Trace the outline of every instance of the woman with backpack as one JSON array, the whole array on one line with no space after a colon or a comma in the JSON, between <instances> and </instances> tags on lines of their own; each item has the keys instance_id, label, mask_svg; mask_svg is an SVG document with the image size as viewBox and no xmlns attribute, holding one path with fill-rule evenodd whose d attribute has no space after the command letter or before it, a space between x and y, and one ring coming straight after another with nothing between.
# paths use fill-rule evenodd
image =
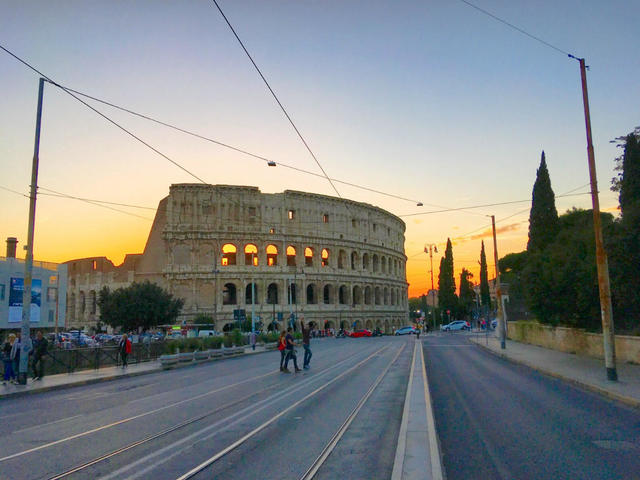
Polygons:
<instances>
[{"instance_id":1,"label":"woman with backpack","mask_svg":"<svg viewBox=\"0 0 640 480\"><path fill-rule=\"evenodd\" d=\"M286 344L285 331L281 331L278 342L278 351L279 349L281 355L280 360L280 372L284 371L284 365L286 354Z\"/></svg>"}]
</instances>

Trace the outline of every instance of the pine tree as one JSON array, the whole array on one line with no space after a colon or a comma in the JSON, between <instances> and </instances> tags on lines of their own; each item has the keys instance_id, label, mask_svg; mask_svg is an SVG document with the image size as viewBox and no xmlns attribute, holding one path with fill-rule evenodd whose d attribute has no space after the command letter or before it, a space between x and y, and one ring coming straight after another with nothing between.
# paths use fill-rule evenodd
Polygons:
<instances>
[{"instance_id":1,"label":"pine tree","mask_svg":"<svg viewBox=\"0 0 640 480\"><path fill-rule=\"evenodd\" d=\"M488 280L488 273L486 257L484 243L483 240L481 245L480 262L480 289L481 303L483 307L490 307L491 305L490 292Z\"/></svg>"},{"instance_id":2,"label":"pine tree","mask_svg":"<svg viewBox=\"0 0 640 480\"><path fill-rule=\"evenodd\" d=\"M469 315L472 311L475 300L475 293L473 289L473 286L470 280L474 275L463 267L460 277L459 298L459 312L461 317L463 318Z\"/></svg>"},{"instance_id":3,"label":"pine tree","mask_svg":"<svg viewBox=\"0 0 640 480\"><path fill-rule=\"evenodd\" d=\"M529 223L529 237L527 247L527 251L542 251L548 244L552 242L557 232L558 226L558 216L555 204L555 198L550 179L545 159L544 150L541 155L541 159L533 189Z\"/></svg>"},{"instance_id":4,"label":"pine tree","mask_svg":"<svg viewBox=\"0 0 640 480\"><path fill-rule=\"evenodd\" d=\"M441 257L439 277L439 290L438 295L439 307L445 311L449 309L452 313L456 311L457 305L456 286L454 276L454 268L452 246L450 239L448 239L444 257Z\"/></svg>"}]
</instances>

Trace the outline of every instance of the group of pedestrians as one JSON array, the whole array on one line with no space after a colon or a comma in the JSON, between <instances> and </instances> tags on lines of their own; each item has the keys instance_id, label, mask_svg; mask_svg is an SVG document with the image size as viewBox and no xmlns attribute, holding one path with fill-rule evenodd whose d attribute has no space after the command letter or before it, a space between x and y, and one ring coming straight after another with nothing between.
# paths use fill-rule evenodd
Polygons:
<instances>
[{"instance_id":1,"label":"group of pedestrians","mask_svg":"<svg viewBox=\"0 0 640 480\"><path fill-rule=\"evenodd\" d=\"M19 371L19 365L22 346L21 337L20 333L16 334L10 333L3 344L1 352L4 370L3 379L3 385L10 383L17 383L17 378ZM41 331L38 331L32 345L32 349L29 353L31 368L33 372L33 379L36 381L42 380L44 376L44 359L48 352L48 341L43 335Z\"/></svg>"},{"instance_id":2,"label":"group of pedestrians","mask_svg":"<svg viewBox=\"0 0 640 480\"><path fill-rule=\"evenodd\" d=\"M292 373L288 368L289 360L293 360L294 370L296 373L301 371L297 362L297 354L295 346L292 327L288 327L286 332L282 331L279 338L278 349L281 355L280 360L280 371L284 373ZM305 328L304 317L302 317L300 324L301 328L304 352L303 365L304 370L310 369L310 362L312 355L310 347L310 339L313 326L313 322L309 322Z\"/></svg>"}]
</instances>

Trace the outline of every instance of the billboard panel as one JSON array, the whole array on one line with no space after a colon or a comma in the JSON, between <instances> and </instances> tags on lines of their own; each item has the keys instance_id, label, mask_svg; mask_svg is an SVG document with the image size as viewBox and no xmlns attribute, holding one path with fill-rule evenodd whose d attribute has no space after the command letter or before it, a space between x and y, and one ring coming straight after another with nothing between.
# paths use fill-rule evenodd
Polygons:
<instances>
[{"instance_id":1,"label":"billboard panel","mask_svg":"<svg viewBox=\"0 0 640 480\"><path fill-rule=\"evenodd\" d=\"M21 323L22 319L23 294L24 288L24 278L17 278L13 277L10 279L9 302L9 314L8 323ZM30 323L38 323L40 319L40 314L42 290L42 283L41 279L32 279L30 314Z\"/></svg>"}]
</instances>

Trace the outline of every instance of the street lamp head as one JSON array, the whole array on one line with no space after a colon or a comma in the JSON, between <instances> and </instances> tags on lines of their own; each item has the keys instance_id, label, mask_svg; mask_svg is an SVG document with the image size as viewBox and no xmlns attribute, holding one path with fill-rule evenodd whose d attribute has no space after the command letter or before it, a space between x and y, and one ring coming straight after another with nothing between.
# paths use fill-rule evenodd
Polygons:
<instances>
[{"instance_id":1,"label":"street lamp head","mask_svg":"<svg viewBox=\"0 0 640 480\"><path fill-rule=\"evenodd\" d=\"M418 202L416 205L419 207L422 207L423 205L423 203L422 202Z\"/></svg>"},{"instance_id":2,"label":"street lamp head","mask_svg":"<svg viewBox=\"0 0 640 480\"><path fill-rule=\"evenodd\" d=\"M275 161L269 160L267 163L268 166L271 167L276 167L277 165Z\"/></svg>"}]
</instances>

